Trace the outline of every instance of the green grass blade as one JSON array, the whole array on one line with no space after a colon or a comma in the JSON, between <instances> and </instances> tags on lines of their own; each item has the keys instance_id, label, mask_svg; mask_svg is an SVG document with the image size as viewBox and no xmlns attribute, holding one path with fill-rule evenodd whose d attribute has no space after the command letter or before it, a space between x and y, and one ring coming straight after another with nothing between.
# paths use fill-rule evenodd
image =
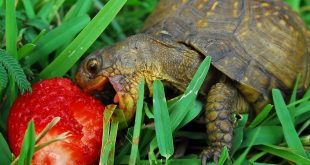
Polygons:
<instances>
[{"instance_id":1,"label":"green grass blade","mask_svg":"<svg viewBox=\"0 0 310 165\"><path fill-rule=\"evenodd\" d=\"M289 160L298 164L310 164L310 160L303 156L299 154L294 150L290 148L282 147L271 145L263 145L256 148L266 152L277 156L282 158L286 160Z\"/></svg>"},{"instance_id":2,"label":"green grass blade","mask_svg":"<svg viewBox=\"0 0 310 165\"><path fill-rule=\"evenodd\" d=\"M167 100L167 104L168 108L170 110L169 113L172 109L172 108L174 105L175 104L179 101L182 96L183 95L178 95L180 96L177 96L169 100Z\"/></svg>"},{"instance_id":3,"label":"green grass blade","mask_svg":"<svg viewBox=\"0 0 310 165\"><path fill-rule=\"evenodd\" d=\"M34 124L33 120L31 120L28 125L24 138L22 145L22 147L20 153L20 157L18 161L18 165L24 165L24 162L26 162L26 165L31 165L31 162L35 147L35 133Z\"/></svg>"},{"instance_id":4,"label":"green grass blade","mask_svg":"<svg viewBox=\"0 0 310 165\"><path fill-rule=\"evenodd\" d=\"M144 107L143 105L144 109L144 111L146 115L149 119L154 119L154 117L153 112L151 112L149 107L148 107L147 103L144 103Z\"/></svg>"},{"instance_id":5,"label":"green grass blade","mask_svg":"<svg viewBox=\"0 0 310 165\"><path fill-rule=\"evenodd\" d=\"M299 104L306 103L307 103L308 100L309 102L310 97L306 98L304 98L300 99L288 104L287 107L289 108L294 107Z\"/></svg>"},{"instance_id":6,"label":"green grass blade","mask_svg":"<svg viewBox=\"0 0 310 165\"><path fill-rule=\"evenodd\" d=\"M122 28L118 22L117 19L115 19L111 21L111 26L117 35L118 40L122 40L126 38L126 36L123 32ZM104 3L99 0L94 0L94 5L99 9L101 9L104 5ZM105 40L108 44L109 42L109 38L108 40L106 35L105 37L106 38ZM127 5L129 5L128 2ZM130 1L129 2L130 4Z\"/></svg>"},{"instance_id":7,"label":"green grass blade","mask_svg":"<svg viewBox=\"0 0 310 165\"><path fill-rule=\"evenodd\" d=\"M4 67L0 64L0 98L1 96L2 91L1 93L1 91L7 86L8 80L8 75Z\"/></svg>"},{"instance_id":8,"label":"green grass blade","mask_svg":"<svg viewBox=\"0 0 310 165\"><path fill-rule=\"evenodd\" d=\"M237 123L235 127L234 128L232 143L231 154L232 155L236 152L242 143L243 141L244 128L248 120L248 115L244 114L245 115L239 115L241 116L240 120L237 120Z\"/></svg>"},{"instance_id":9,"label":"green grass blade","mask_svg":"<svg viewBox=\"0 0 310 165\"><path fill-rule=\"evenodd\" d=\"M282 142L283 140L283 131L281 126L258 126L258 127L251 129L246 129L244 133L244 138L242 143L240 147L238 148L242 148L247 147L251 144L252 139L257 135L255 135L258 130L259 130L260 133L254 142L253 145L259 145L263 144L268 145L278 144Z\"/></svg>"},{"instance_id":10,"label":"green grass blade","mask_svg":"<svg viewBox=\"0 0 310 165\"><path fill-rule=\"evenodd\" d=\"M0 151L1 155L0 158L0 162L3 164L10 164L10 163L12 159L11 152L9 147L5 139L1 133L0 134Z\"/></svg>"},{"instance_id":11,"label":"green grass blade","mask_svg":"<svg viewBox=\"0 0 310 165\"><path fill-rule=\"evenodd\" d=\"M115 148L116 140L118 129L119 122L114 120L112 120L110 134L109 140L112 146L111 147L109 154L108 164L114 165L112 164L114 164Z\"/></svg>"},{"instance_id":12,"label":"green grass blade","mask_svg":"<svg viewBox=\"0 0 310 165\"><path fill-rule=\"evenodd\" d=\"M301 103L296 107L296 110L295 117L300 117L304 115L305 113L310 112L310 101L305 101ZM308 89L304 95L302 99L310 100L308 99L310 96L310 88L308 88ZM299 120L295 121L298 122L298 121Z\"/></svg>"},{"instance_id":13,"label":"green grass blade","mask_svg":"<svg viewBox=\"0 0 310 165\"><path fill-rule=\"evenodd\" d=\"M7 54L4 50L0 49L0 65L3 65L11 76L12 76L14 80L17 84L21 92L22 93L26 91L27 90L31 91L31 85L28 81L18 61L11 56Z\"/></svg>"},{"instance_id":14,"label":"green grass blade","mask_svg":"<svg viewBox=\"0 0 310 165\"><path fill-rule=\"evenodd\" d=\"M2 103L0 119L0 125L2 128L2 130L6 130L7 121L10 109L14 102L18 94L18 89L16 88L16 84L11 76L9 76L9 82L5 92L5 96L7 96L2 99L4 99Z\"/></svg>"},{"instance_id":15,"label":"green grass blade","mask_svg":"<svg viewBox=\"0 0 310 165\"><path fill-rule=\"evenodd\" d=\"M259 153L258 153L254 155L250 158L249 159L250 162L252 163L256 161L268 153L264 152L261 152Z\"/></svg>"},{"instance_id":16,"label":"green grass blade","mask_svg":"<svg viewBox=\"0 0 310 165\"><path fill-rule=\"evenodd\" d=\"M299 81L301 77L301 74L298 74L296 80L293 90L289 103L290 104L296 101L297 97L297 93ZM292 107L288 107L289 112L291 116L293 123L295 123L295 112L296 114L295 110L295 106L290 106Z\"/></svg>"},{"instance_id":17,"label":"green grass blade","mask_svg":"<svg viewBox=\"0 0 310 165\"><path fill-rule=\"evenodd\" d=\"M137 103L135 120L133 136L131 152L130 157L129 164L132 165L136 164L136 159L139 151L138 150L139 141L140 137L140 133L142 121L142 114L144 95L144 78L142 78L139 85L138 90L138 99Z\"/></svg>"},{"instance_id":18,"label":"green grass blade","mask_svg":"<svg viewBox=\"0 0 310 165\"><path fill-rule=\"evenodd\" d=\"M280 91L277 89L273 89L272 92L272 94L276 111L278 117L283 127L283 131L285 139L289 147L293 149L296 149L299 154L303 156L306 156L306 154L302 145L302 144L294 127L294 123L293 123L290 115L287 109L283 98Z\"/></svg>"},{"instance_id":19,"label":"green grass blade","mask_svg":"<svg viewBox=\"0 0 310 165\"><path fill-rule=\"evenodd\" d=\"M122 160L127 157L128 157L127 161L126 162L127 165L129 161L129 158L130 156L126 154L130 152L132 144L131 139L130 140L128 134L132 132L133 131L130 131L134 129L129 129L127 132L126 141L118 151L118 155L116 155L115 160L115 164L121 164Z\"/></svg>"},{"instance_id":20,"label":"green grass blade","mask_svg":"<svg viewBox=\"0 0 310 165\"><path fill-rule=\"evenodd\" d=\"M121 0L117 1L109 1L97 14L91 21L82 31L70 44L70 45L66 47L64 51L62 51L58 57L43 70L40 74L40 78L49 78L53 77L62 76L72 67L83 54L99 36L115 16L122 7L125 4L126 0Z\"/></svg>"},{"instance_id":21,"label":"green grass blade","mask_svg":"<svg viewBox=\"0 0 310 165\"><path fill-rule=\"evenodd\" d=\"M45 58L52 52L59 48L70 41L71 37L72 38L86 26L90 19L88 16L80 16L64 23L58 27L53 30L49 32L40 39L39 40L36 47L32 53L26 58L26 62L29 66L40 60L44 59Z\"/></svg>"},{"instance_id":22,"label":"green grass blade","mask_svg":"<svg viewBox=\"0 0 310 165\"><path fill-rule=\"evenodd\" d=\"M258 127L258 129L256 129L254 134L250 141L250 142L247 148L246 149L238 158L234 163L234 165L241 165L243 161L244 163L246 156L249 152L254 143L258 136L261 130L261 127Z\"/></svg>"},{"instance_id":23,"label":"green grass blade","mask_svg":"<svg viewBox=\"0 0 310 165\"><path fill-rule=\"evenodd\" d=\"M110 150L111 145L108 145L111 143L109 142L110 132L111 120L110 120L114 111L115 111L116 105L108 105L105 109L104 113L103 126L103 133L102 142L101 151L100 160L100 164L107 164L108 162Z\"/></svg>"},{"instance_id":24,"label":"green grass blade","mask_svg":"<svg viewBox=\"0 0 310 165\"><path fill-rule=\"evenodd\" d=\"M295 11L299 12L300 8L301 0L285 0L285 2L291 6Z\"/></svg>"},{"instance_id":25,"label":"green grass blade","mask_svg":"<svg viewBox=\"0 0 310 165\"><path fill-rule=\"evenodd\" d=\"M31 43L29 43L25 45L18 50L18 60L21 60L22 59L30 53L30 52L37 46Z\"/></svg>"},{"instance_id":26,"label":"green grass blade","mask_svg":"<svg viewBox=\"0 0 310 165\"><path fill-rule=\"evenodd\" d=\"M31 27L35 28L42 31L42 30L46 29L47 30L51 30L52 26L51 28L50 25L46 22L43 20L39 18L35 18L35 19L28 20L27 23L28 26ZM34 37L33 35L32 38Z\"/></svg>"},{"instance_id":27,"label":"green grass blade","mask_svg":"<svg viewBox=\"0 0 310 165\"><path fill-rule=\"evenodd\" d=\"M27 17L30 19L34 19L35 18L35 14L31 1L27 0L22 0L26 13Z\"/></svg>"},{"instance_id":28,"label":"green grass blade","mask_svg":"<svg viewBox=\"0 0 310 165\"><path fill-rule=\"evenodd\" d=\"M36 36L32 42L32 44L37 45L38 41L40 41L42 37L46 34L46 29L42 29L44 30L40 30L42 31Z\"/></svg>"},{"instance_id":29,"label":"green grass blade","mask_svg":"<svg viewBox=\"0 0 310 165\"><path fill-rule=\"evenodd\" d=\"M87 14L87 13L93 2L93 1L77 0L77 2L72 6L67 14L64 19L66 21L72 18L83 15Z\"/></svg>"},{"instance_id":30,"label":"green grass blade","mask_svg":"<svg viewBox=\"0 0 310 165\"><path fill-rule=\"evenodd\" d=\"M17 58L17 47L16 43L17 39L17 27L16 20L15 5L15 1L11 0L6 0L6 4L5 23L6 44L6 48L7 52L15 58Z\"/></svg>"},{"instance_id":31,"label":"green grass blade","mask_svg":"<svg viewBox=\"0 0 310 165\"><path fill-rule=\"evenodd\" d=\"M307 101L301 104L297 107L297 110L295 114L295 117L299 117L304 115L305 114L310 111L310 101Z\"/></svg>"},{"instance_id":32,"label":"green grass blade","mask_svg":"<svg viewBox=\"0 0 310 165\"><path fill-rule=\"evenodd\" d=\"M113 118L114 120L119 122L119 129L128 128L128 124L126 119L124 111L119 109L116 109L113 114Z\"/></svg>"},{"instance_id":33,"label":"green grass blade","mask_svg":"<svg viewBox=\"0 0 310 165\"><path fill-rule=\"evenodd\" d=\"M298 136L299 135L305 130L308 128L309 128L310 123L310 119L308 120L302 124L303 125L299 128L298 132Z\"/></svg>"},{"instance_id":34,"label":"green grass blade","mask_svg":"<svg viewBox=\"0 0 310 165\"><path fill-rule=\"evenodd\" d=\"M307 136L303 136L299 139L301 139L302 144L306 146L306 145L309 146L310 144L310 135L305 135ZM310 152L308 150L307 153L309 157ZM308 157L308 159L309 159L309 158Z\"/></svg>"},{"instance_id":35,"label":"green grass blade","mask_svg":"<svg viewBox=\"0 0 310 165\"><path fill-rule=\"evenodd\" d=\"M160 154L168 159L172 154L173 156L174 150L173 141L171 123L169 116L168 109L166 102L166 98L165 97L163 84L159 80L155 80L153 83L153 96L154 116L155 128L156 136Z\"/></svg>"},{"instance_id":36,"label":"green grass blade","mask_svg":"<svg viewBox=\"0 0 310 165\"><path fill-rule=\"evenodd\" d=\"M185 159L186 158L182 159L175 159L169 160L168 164L171 165L201 165L201 160L196 158L189 159ZM167 162L161 162L161 163L153 161L145 160L143 160L139 162L139 165L162 165ZM125 165L125 162L124 163Z\"/></svg>"},{"instance_id":37,"label":"green grass blade","mask_svg":"<svg viewBox=\"0 0 310 165\"><path fill-rule=\"evenodd\" d=\"M204 59L204 60L200 65L192 80L182 96L177 103L176 103L172 106L171 121L172 129L175 130L180 124L191 109L192 108L191 106L194 101L195 100L199 90L206 76L210 66L211 62L211 57L209 56Z\"/></svg>"},{"instance_id":38,"label":"green grass blade","mask_svg":"<svg viewBox=\"0 0 310 165\"><path fill-rule=\"evenodd\" d=\"M203 108L203 106L201 102L196 100L194 100L194 101L191 107L192 107L192 108L185 117L183 121L181 122L179 126L180 128L184 126L194 119L199 115Z\"/></svg>"},{"instance_id":39,"label":"green grass blade","mask_svg":"<svg viewBox=\"0 0 310 165\"><path fill-rule=\"evenodd\" d=\"M298 74L296 80L293 90L290 100L289 104L290 102L290 104L296 101L297 95L298 86L301 76L301 74Z\"/></svg>"},{"instance_id":40,"label":"green grass blade","mask_svg":"<svg viewBox=\"0 0 310 165\"><path fill-rule=\"evenodd\" d=\"M227 146L224 146L224 147L221 153L218 163L218 165L224 165L224 164L227 159L229 155L228 151Z\"/></svg>"},{"instance_id":41,"label":"green grass blade","mask_svg":"<svg viewBox=\"0 0 310 165\"><path fill-rule=\"evenodd\" d=\"M61 7L65 0L53 0L55 1L53 5L52 6L51 10L50 10L48 15L47 18L48 22L51 22L55 16L59 8Z\"/></svg>"},{"instance_id":42,"label":"green grass blade","mask_svg":"<svg viewBox=\"0 0 310 165\"><path fill-rule=\"evenodd\" d=\"M310 89L309 87L303 97L304 98L310 98Z\"/></svg>"},{"instance_id":43,"label":"green grass blade","mask_svg":"<svg viewBox=\"0 0 310 165\"><path fill-rule=\"evenodd\" d=\"M156 165L158 161L157 159L154 151L157 147L158 145L156 139L157 138L153 138L153 139L150 144L149 152L148 153L148 157L150 164L154 164L155 163ZM152 163L153 161L154 163Z\"/></svg>"},{"instance_id":44,"label":"green grass blade","mask_svg":"<svg viewBox=\"0 0 310 165\"><path fill-rule=\"evenodd\" d=\"M49 0L51 1L44 1L46 2L41 8L37 14L37 16L43 20L43 21L47 22L47 19L49 14L53 7L53 1Z\"/></svg>"},{"instance_id":45,"label":"green grass blade","mask_svg":"<svg viewBox=\"0 0 310 165\"><path fill-rule=\"evenodd\" d=\"M153 130L150 128L145 128L141 130L141 133L139 143L139 149L140 153L139 151L141 157L142 157L146 156L149 150L149 145L152 139L154 138L155 134L154 130Z\"/></svg>"},{"instance_id":46,"label":"green grass blade","mask_svg":"<svg viewBox=\"0 0 310 165\"><path fill-rule=\"evenodd\" d=\"M255 118L251 123L249 126L249 128L252 128L256 127L263 121L267 118L270 113L271 109L272 111L273 105L269 104L267 104L263 109Z\"/></svg>"}]
</instances>

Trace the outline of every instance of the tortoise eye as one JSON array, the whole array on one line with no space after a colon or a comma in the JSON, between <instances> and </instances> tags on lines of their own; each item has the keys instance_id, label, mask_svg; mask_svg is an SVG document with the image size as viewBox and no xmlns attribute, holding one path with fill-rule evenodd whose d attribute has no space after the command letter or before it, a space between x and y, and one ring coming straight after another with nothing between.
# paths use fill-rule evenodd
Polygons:
<instances>
[{"instance_id":1,"label":"tortoise eye","mask_svg":"<svg viewBox=\"0 0 310 165\"><path fill-rule=\"evenodd\" d=\"M99 64L98 60L94 59L90 59L87 63L86 68L88 71L89 72L93 74L97 73L99 68Z\"/></svg>"}]
</instances>

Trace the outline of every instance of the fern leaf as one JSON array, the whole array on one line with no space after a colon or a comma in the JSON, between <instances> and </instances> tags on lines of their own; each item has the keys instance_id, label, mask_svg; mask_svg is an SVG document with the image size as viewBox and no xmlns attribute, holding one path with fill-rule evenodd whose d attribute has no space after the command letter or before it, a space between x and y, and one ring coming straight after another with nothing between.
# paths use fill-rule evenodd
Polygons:
<instances>
[{"instance_id":1,"label":"fern leaf","mask_svg":"<svg viewBox=\"0 0 310 165\"><path fill-rule=\"evenodd\" d=\"M4 89L6 86L8 81L8 77L7 73L5 69L1 64L0 67L0 91Z\"/></svg>"},{"instance_id":2,"label":"fern leaf","mask_svg":"<svg viewBox=\"0 0 310 165\"><path fill-rule=\"evenodd\" d=\"M0 50L0 63L8 72L13 78L17 85L22 94L23 93L27 90L29 90L31 93L31 86L29 82L26 77L26 76L17 60L15 59L5 51L1 49Z\"/></svg>"}]
</instances>

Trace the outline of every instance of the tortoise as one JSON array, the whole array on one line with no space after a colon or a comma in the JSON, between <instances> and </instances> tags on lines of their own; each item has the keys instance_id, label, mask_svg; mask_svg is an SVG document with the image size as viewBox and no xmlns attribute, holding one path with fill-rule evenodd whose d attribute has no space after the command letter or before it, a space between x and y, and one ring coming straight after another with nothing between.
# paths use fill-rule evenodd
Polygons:
<instances>
[{"instance_id":1,"label":"tortoise","mask_svg":"<svg viewBox=\"0 0 310 165\"><path fill-rule=\"evenodd\" d=\"M205 97L205 118L209 144L202 152L201 157L204 163L206 159L218 160L221 150L224 145L231 149L233 129L232 113L239 113L258 112L264 106L271 101L270 97L272 88L280 88L287 97L292 88L298 74L302 75L298 85L298 93L303 93L310 83L310 61L309 50L310 46L309 33L306 26L297 13L281 0L161 0L156 8L147 19L141 33L132 36L107 48L102 49L87 56L82 62L76 77L77 83L87 92L101 91L109 81L117 93L114 100L124 112L128 121L133 117L137 98L137 86L141 77L145 77L149 93L152 94L152 80L160 79L181 92L185 90L203 59L207 56L212 56L212 66L200 90L200 94Z\"/></svg>"}]
</instances>

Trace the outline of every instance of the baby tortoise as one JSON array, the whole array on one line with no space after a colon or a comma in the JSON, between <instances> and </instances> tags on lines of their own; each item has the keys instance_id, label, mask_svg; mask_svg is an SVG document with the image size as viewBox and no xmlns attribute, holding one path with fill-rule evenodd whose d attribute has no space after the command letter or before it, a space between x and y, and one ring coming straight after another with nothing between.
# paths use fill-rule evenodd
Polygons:
<instances>
[{"instance_id":1,"label":"baby tortoise","mask_svg":"<svg viewBox=\"0 0 310 165\"><path fill-rule=\"evenodd\" d=\"M200 91L201 95L206 95L205 116L209 145L201 154L203 162L207 159L218 160L221 150L224 145L231 149L233 129L232 113L241 113L259 110L270 101L270 92L272 88L280 88L287 96L292 88L298 73L302 74L298 87L298 92L303 93L310 83L310 78L309 33L305 24L295 12L281 0L161 0L154 12L149 17L142 32L114 45L91 54L83 61L76 77L77 81L82 88L89 92L102 90L108 81L112 84L117 93L114 100L119 103L119 107L124 110L128 119L133 118L137 97L137 86L141 76L145 77L149 91L152 93L152 80L159 79L181 91L187 87L202 60L207 56L212 56L212 67Z\"/></svg>"}]
</instances>

